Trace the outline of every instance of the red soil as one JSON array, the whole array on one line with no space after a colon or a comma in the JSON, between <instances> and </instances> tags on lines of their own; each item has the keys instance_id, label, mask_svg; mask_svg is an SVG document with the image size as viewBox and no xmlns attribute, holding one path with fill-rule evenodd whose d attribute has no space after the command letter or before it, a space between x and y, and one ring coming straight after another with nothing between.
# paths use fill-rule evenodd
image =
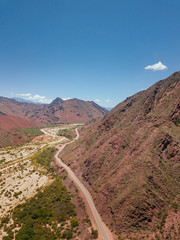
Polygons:
<instances>
[{"instance_id":1,"label":"red soil","mask_svg":"<svg viewBox=\"0 0 180 240\"><path fill-rule=\"evenodd\" d=\"M26 119L21 117L10 116L2 115L0 113L0 128L7 130L14 130L27 128L36 127L40 125L39 123L35 121L30 119Z\"/></svg>"},{"instance_id":2,"label":"red soil","mask_svg":"<svg viewBox=\"0 0 180 240\"><path fill-rule=\"evenodd\" d=\"M38 136L33 139L32 142L41 142L39 141L43 142L47 142L51 140L52 138L52 136L42 135L44 136Z\"/></svg>"}]
</instances>

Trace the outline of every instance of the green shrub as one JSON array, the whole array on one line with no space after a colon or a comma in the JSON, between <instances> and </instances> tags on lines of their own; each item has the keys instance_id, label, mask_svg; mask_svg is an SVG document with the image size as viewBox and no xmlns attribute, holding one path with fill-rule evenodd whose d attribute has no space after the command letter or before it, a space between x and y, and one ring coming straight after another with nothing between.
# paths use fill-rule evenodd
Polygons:
<instances>
[{"instance_id":1,"label":"green shrub","mask_svg":"<svg viewBox=\"0 0 180 240\"><path fill-rule=\"evenodd\" d=\"M45 134L43 133L42 133L39 127L35 127L33 128L29 128L17 130L17 132L18 132L27 136L28 137L28 141L31 141L34 137Z\"/></svg>"},{"instance_id":2,"label":"green shrub","mask_svg":"<svg viewBox=\"0 0 180 240\"><path fill-rule=\"evenodd\" d=\"M5 236L1 239L4 240L12 240L14 238L10 236Z\"/></svg>"},{"instance_id":3,"label":"green shrub","mask_svg":"<svg viewBox=\"0 0 180 240\"><path fill-rule=\"evenodd\" d=\"M41 165L47 169L45 170L48 170L50 172L54 170L50 167L50 164L54 156L55 152L55 148L51 147L49 147L43 151L39 154L32 160L34 160Z\"/></svg>"},{"instance_id":4,"label":"green shrub","mask_svg":"<svg viewBox=\"0 0 180 240\"><path fill-rule=\"evenodd\" d=\"M71 221L71 227L74 228L78 226L79 226L79 221L75 218L71 218L70 223Z\"/></svg>"},{"instance_id":5,"label":"green shrub","mask_svg":"<svg viewBox=\"0 0 180 240\"><path fill-rule=\"evenodd\" d=\"M71 229L66 229L63 233L62 237L66 239L71 239L73 237L73 233Z\"/></svg>"},{"instance_id":6,"label":"green shrub","mask_svg":"<svg viewBox=\"0 0 180 240\"><path fill-rule=\"evenodd\" d=\"M14 195L15 198L18 198L19 195L22 194L22 191L18 191L20 192L15 192Z\"/></svg>"},{"instance_id":7,"label":"green shrub","mask_svg":"<svg viewBox=\"0 0 180 240\"><path fill-rule=\"evenodd\" d=\"M10 219L8 218L10 217L4 217L1 219L1 223L3 223L1 224L8 223Z\"/></svg>"},{"instance_id":8,"label":"green shrub","mask_svg":"<svg viewBox=\"0 0 180 240\"><path fill-rule=\"evenodd\" d=\"M60 129L58 132L59 137L60 136L63 136L69 139L70 139L74 138L72 136L72 132L71 134L72 130L66 129Z\"/></svg>"},{"instance_id":9,"label":"green shrub","mask_svg":"<svg viewBox=\"0 0 180 240\"><path fill-rule=\"evenodd\" d=\"M173 203L172 206L173 210L177 213L179 206L177 203Z\"/></svg>"},{"instance_id":10,"label":"green shrub","mask_svg":"<svg viewBox=\"0 0 180 240\"><path fill-rule=\"evenodd\" d=\"M7 232L8 236L4 236L3 239L4 240L10 240L14 239L14 234L11 228L5 228L3 229Z\"/></svg>"},{"instance_id":11,"label":"green shrub","mask_svg":"<svg viewBox=\"0 0 180 240\"><path fill-rule=\"evenodd\" d=\"M14 209L13 213L13 217L14 223L22 226L17 234L15 239L18 240L26 239L33 240L42 240L46 239L49 240L53 239L57 239L56 235L61 236L61 229L56 227L59 222L60 224L64 223L71 218L72 224L77 225L76 218L73 218L76 216L75 207L72 203L71 200L72 197L63 184L62 185L61 179L56 179L50 186L46 187L43 192L39 192L32 198L25 203L19 205ZM71 231L66 229L65 228L67 239L70 239L71 235ZM51 224L52 231L46 226Z\"/></svg>"},{"instance_id":12,"label":"green shrub","mask_svg":"<svg viewBox=\"0 0 180 240\"><path fill-rule=\"evenodd\" d=\"M178 126L180 122L180 118L178 116L177 119L173 120L173 122L178 128Z\"/></svg>"},{"instance_id":13,"label":"green shrub","mask_svg":"<svg viewBox=\"0 0 180 240\"><path fill-rule=\"evenodd\" d=\"M98 237L98 231L93 229L92 227L92 231L91 235L92 233L92 238L95 239L99 238Z\"/></svg>"}]
</instances>

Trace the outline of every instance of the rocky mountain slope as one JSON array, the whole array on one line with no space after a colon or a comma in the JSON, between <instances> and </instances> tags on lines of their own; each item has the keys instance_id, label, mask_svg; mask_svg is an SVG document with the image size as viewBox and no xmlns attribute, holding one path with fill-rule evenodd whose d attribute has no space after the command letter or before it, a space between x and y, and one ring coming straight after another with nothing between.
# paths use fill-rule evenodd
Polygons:
<instances>
[{"instance_id":1,"label":"rocky mountain slope","mask_svg":"<svg viewBox=\"0 0 180 240\"><path fill-rule=\"evenodd\" d=\"M120 239L179 239L180 209L179 210L180 198L180 127L180 72L176 72L166 79L158 82L151 87L128 98L117 106L107 115L102 120L94 121L86 127L81 129L81 137L79 141L66 148L63 153L62 159L67 163L84 179L96 201L97 207L106 223L120 236Z\"/></svg>"},{"instance_id":2,"label":"rocky mountain slope","mask_svg":"<svg viewBox=\"0 0 180 240\"><path fill-rule=\"evenodd\" d=\"M12 116L16 116L30 119L38 121L42 124L61 123L69 123L82 122L91 120L95 118L102 117L107 114L108 111L95 103L91 101L85 101L77 99L70 99L65 101L60 98L56 98L52 103L48 104L43 104L39 105L31 103L23 102L19 102L13 99L3 98L5 97L0 97L0 112L7 115Z\"/></svg>"}]
</instances>

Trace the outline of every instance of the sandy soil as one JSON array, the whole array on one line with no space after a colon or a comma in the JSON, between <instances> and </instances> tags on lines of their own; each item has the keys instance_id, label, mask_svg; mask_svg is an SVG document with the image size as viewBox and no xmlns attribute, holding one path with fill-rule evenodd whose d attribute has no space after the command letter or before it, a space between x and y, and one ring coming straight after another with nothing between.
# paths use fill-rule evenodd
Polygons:
<instances>
[{"instance_id":1,"label":"sandy soil","mask_svg":"<svg viewBox=\"0 0 180 240\"><path fill-rule=\"evenodd\" d=\"M48 179L48 177L40 174L40 173L34 170L34 166L31 165L31 162L32 161L28 160L21 163L19 163L14 166L9 167L8 169L2 170L0 171L1 175L0 180L0 204L1 208L0 209L0 213L1 217L5 216L10 209L11 209L23 200L35 194L37 189L41 187L47 183Z\"/></svg>"},{"instance_id":2,"label":"sandy soil","mask_svg":"<svg viewBox=\"0 0 180 240\"><path fill-rule=\"evenodd\" d=\"M43 135L43 139L41 138L36 138L30 143L21 146L1 148L0 151L0 218L9 215L9 211L15 207L15 206L36 194L38 189L48 184L52 181L45 175L45 170L42 175L42 168L38 170L32 165L31 160L32 156L45 147L50 145L54 145L66 141L66 137L58 136L56 135L61 127L56 127L52 128L45 128L48 133L47 135ZM0 240L6 235L2 228L0 231Z\"/></svg>"},{"instance_id":3,"label":"sandy soil","mask_svg":"<svg viewBox=\"0 0 180 240\"><path fill-rule=\"evenodd\" d=\"M37 145L33 144L29 143L31 144L27 144L20 147L11 147L5 148L1 150L0 151L0 161L2 161L0 165L1 169L3 165L3 164L14 160L23 159L27 157L28 157L33 154L40 149L46 146L44 145L46 144Z\"/></svg>"}]
</instances>

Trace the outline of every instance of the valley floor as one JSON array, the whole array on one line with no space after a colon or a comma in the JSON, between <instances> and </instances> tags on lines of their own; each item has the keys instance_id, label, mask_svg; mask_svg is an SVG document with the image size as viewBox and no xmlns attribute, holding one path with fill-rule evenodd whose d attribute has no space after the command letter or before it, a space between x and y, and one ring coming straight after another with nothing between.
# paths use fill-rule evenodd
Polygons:
<instances>
[{"instance_id":1,"label":"valley floor","mask_svg":"<svg viewBox=\"0 0 180 240\"><path fill-rule=\"evenodd\" d=\"M40 152L48 146L54 145L58 143L62 143L66 141L65 137L57 135L59 128L53 128L44 129L41 131L47 130L47 131L51 137L49 138L45 138L43 142L41 137L37 137L30 143L25 144L21 146L13 146L2 148L0 150L0 214L1 218L5 217L12 209L20 203L25 202L29 198L35 195L38 189L50 184L52 181L51 179L43 169L32 164L32 159L34 155ZM1 227L0 232L0 240L6 234Z\"/></svg>"},{"instance_id":2,"label":"valley floor","mask_svg":"<svg viewBox=\"0 0 180 240\"><path fill-rule=\"evenodd\" d=\"M76 130L77 137L73 140L69 141L68 138L72 138L68 131L76 128L76 125L67 125L65 126L45 128L41 131L46 135L35 137L31 142L21 146L1 148L0 151L0 213L1 219L0 240L6 239L7 233L7 229L11 229L14 223L13 214L14 209L20 204L27 202L41 190L45 189L46 186L50 186L54 181L50 173L43 167L33 160L40 154L51 146L53 147L58 144L65 148L66 142L72 143L79 135L77 129ZM74 199L76 206L83 217L78 214L78 219L80 217L79 230L83 233L75 239L83 239L88 237L92 238L94 233L94 238L101 239L114 239L112 238L101 238L101 233L97 237L98 232L92 228L97 228L96 221L91 221L93 217L92 212L88 210L88 214L87 215L86 209L81 197L79 196L78 191L74 185ZM62 168L62 166L59 171L56 166L57 172L60 171L66 180L66 174ZM68 188L72 188L72 183L69 178L67 186ZM20 228L15 227L13 231L19 231ZM66 226L69 226L68 221ZM90 220L88 215L90 213ZM81 222L88 222L82 224ZM85 205L88 205L87 201ZM5 223L8 218L9 220ZM111 235L110 232L107 234ZM60 136L60 131L62 135Z\"/></svg>"}]
</instances>

